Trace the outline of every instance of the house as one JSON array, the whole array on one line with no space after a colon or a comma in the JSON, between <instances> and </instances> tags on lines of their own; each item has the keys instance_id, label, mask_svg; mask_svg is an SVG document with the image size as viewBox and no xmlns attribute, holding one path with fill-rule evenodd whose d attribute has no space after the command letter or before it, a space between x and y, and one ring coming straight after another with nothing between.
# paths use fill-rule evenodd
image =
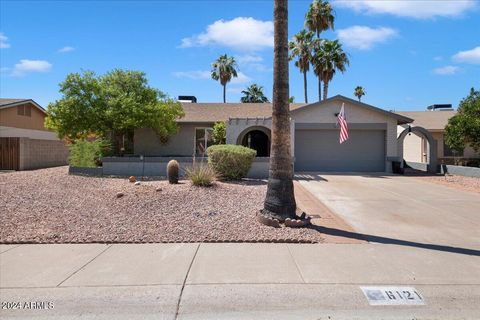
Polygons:
<instances>
[{"instance_id":1,"label":"house","mask_svg":"<svg viewBox=\"0 0 480 320\"><path fill-rule=\"evenodd\" d=\"M323 101L310 104L291 104L291 145L295 171L369 172L392 172L392 162L400 162L397 146L397 126L412 123L411 118L381 109L343 96L338 95ZM263 171L256 174L266 176L268 172L268 160L270 149L272 118L272 107L270 103L253 104L231 103L182 103L185 116L178 120L179 132L162 142L151 129L137 129L134 133L134 154L157 158L158 162L163 158L185 158L202 155L204 149L212 144L212 128L215 122L223 121L227 123L227 143L245 145L257 150L257 161L264 162ZM337 115L344 103L349 130L349 139L343 144L339 144L339 129L337 123Z\"/></svg>"},{"instance_id":2,"label":"house","mask_svg":"<svg viewBox=\"0 0 480 320\"><path fill-rule=\"evenodd\" d=\"M64 141L58 139L56 133L45 128L44 125L46 114L45 110L37 103L30 99L6 99L0 98L0 170L21 170L41 168L55 166L66 165L68 157L68 149Z\"/></svg>"},{"instance_id":3,"label":"house","mask_svg":"<svg viewBox=\"0 0 480 320\"><path fill-rule=\"evenodd\" d=\"M398 112L402 115L414 119L412 126L419 126L425 128L432 137L436 140L437 148L436 155L439 163L452 164L457 160L480 159L480 153L475 153L472 147L468 146L463 150L459 152L455 152L448 147L445 143L445 128L449 119L455 115L457 112L450 108L448 110L436 109L431 108L432 111ZM404 158L406 162L421 163L427 163L429 160L430 145L427 138L424 134L414 132L404 138ZM409 126L401 125L398 130L403 130Z\"/></svg>"}]
</instances>

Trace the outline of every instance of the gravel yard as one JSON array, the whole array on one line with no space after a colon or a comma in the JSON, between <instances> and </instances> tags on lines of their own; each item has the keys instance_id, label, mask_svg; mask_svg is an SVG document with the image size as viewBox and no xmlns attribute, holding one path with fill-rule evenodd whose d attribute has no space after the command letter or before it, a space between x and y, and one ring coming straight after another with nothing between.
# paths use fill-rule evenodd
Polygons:
<instances>
[{"instance_id":1,"label":"gravel yard","mask_svg":"<svg viewBox=\"0 0 480 320\"><path fill-rule=\"evenodd\" d=\"M426 181L443 185L454 188L467 191L480 193L480 178L459 176L431 176L425 175L427 176L421 176L415 177Z\"/></svg>"},{"instance_id":2,"label":"gravel yard","mask_svg":"<svg viewBox=\"0 0 480 320\"><path fill-rule=\"evenodd\" d=\"M113 178L98 178L69 175L67 166L30 171L0 173L0 196L1 220L0 243L77 243L100 242L212 242L216 241L243 242L323 242L321 234L312 229L270 228L258 223L255 218L255 214L262 206L266 190L265 183L257 181L230 183L217 182L212 188L202 188L193 186L186 180L177 185L169 185L167 181L144 181L139 186L129 183L127 179ZM117 198L117 192L122 192L125 196Z\"/></svg>"}]
</instances>

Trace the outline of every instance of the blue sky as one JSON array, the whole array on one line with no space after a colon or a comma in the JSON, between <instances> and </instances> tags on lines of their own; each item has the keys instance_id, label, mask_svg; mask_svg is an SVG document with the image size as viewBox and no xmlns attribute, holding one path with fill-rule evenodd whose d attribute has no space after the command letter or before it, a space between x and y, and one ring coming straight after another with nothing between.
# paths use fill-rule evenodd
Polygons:
<instances>
[{"instance_id":1,"label":"blue sky","mask_svg":"<svg viewBox=\"0 0 480 320\"><path fill-rule=\"evenodd\" d=\"M181 95L195 95L200 102L221 102L222 89L218 82L211 80L209 75L210 63L221 54L227 53L237 59L241 74L227 86L227 102L239 102L241 90L251 83L256 83L264 87L267 96L271 99L272 86L273 28L272 22L273 1L14 1L0 0L0 97L32 98L44 106L59 98L58 85L68 73L86 69L101 74L114 68L140 70L146 73L151 85L174 97ZM350 57L350 66L345 74L337 74L330 85L329 96L341 94L352 98L354 86L362 85L367 93L363 101L385 109L406 110L424 110L426 106L436 103L452 103L455 107L463 96L467 95L470 87L480 88L480 2L468 0L444 1L371 1L357 0L353 1L333 1L336 15L335 31L326 32L323 36L330 39L339 38ZM290 37L303 28L303 19L311 1L291 0L289 4L289 31ZM303 102L303 77L291 62L290 68L290 94L296 97L296 102ZM308 78L309 102L317 101L317 81L311 71Z\"/></svg>"}]
</instances>

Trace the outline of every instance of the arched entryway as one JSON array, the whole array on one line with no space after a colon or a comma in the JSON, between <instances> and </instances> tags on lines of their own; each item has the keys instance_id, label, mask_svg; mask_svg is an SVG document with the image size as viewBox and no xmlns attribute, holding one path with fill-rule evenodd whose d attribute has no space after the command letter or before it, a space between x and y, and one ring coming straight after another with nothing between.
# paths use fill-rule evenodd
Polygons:
<instances>
[{"instance_id":1,"label":"arched entryway","mask_svg":"<svg viewBox=\"0 0 480 320\"><path fill-rule=\"evenodd\" d=\"M268 157L270 154L270 131L268 128L260 127L252 127L247 129L240 134L237 143L255 150L257 151L257 157Z\"/></svg>"},{"instance_id":2,"label":"arched entryway","mask_svg":"<svg viewBox=\"0 0 480 320\"><path fill-rule=\"evenodd\" d=\"M400 158L403 162L404 156L404 141L405 137L409 134L416 134L425 138L428 142L428 152L426 161L427 163L427 172L432 173L438 173L437 148L437 142L430 133L425 128L416 126L414 127L409 127L402 131L398 138L397 137L398 153Z\"/></svg>"}]
</instances>

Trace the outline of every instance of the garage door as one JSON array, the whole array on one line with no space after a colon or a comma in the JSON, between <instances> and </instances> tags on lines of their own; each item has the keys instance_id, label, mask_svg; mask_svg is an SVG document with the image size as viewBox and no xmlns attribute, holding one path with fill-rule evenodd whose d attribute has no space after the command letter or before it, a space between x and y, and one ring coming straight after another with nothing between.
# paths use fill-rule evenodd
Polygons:
<instances>
[{"instance_id":1,"label":"garage door","mask_svg":"<svg viewBox=\"0 0 480 320\"><path fill-rule=\"evenodd\" d=\"M348 172L383 172L385 169L385 130L349 130L349 138L344 144L339 144L339 129L335 130L295 130L295 171L325 171Z\"/></svg>"}]
</instances>

